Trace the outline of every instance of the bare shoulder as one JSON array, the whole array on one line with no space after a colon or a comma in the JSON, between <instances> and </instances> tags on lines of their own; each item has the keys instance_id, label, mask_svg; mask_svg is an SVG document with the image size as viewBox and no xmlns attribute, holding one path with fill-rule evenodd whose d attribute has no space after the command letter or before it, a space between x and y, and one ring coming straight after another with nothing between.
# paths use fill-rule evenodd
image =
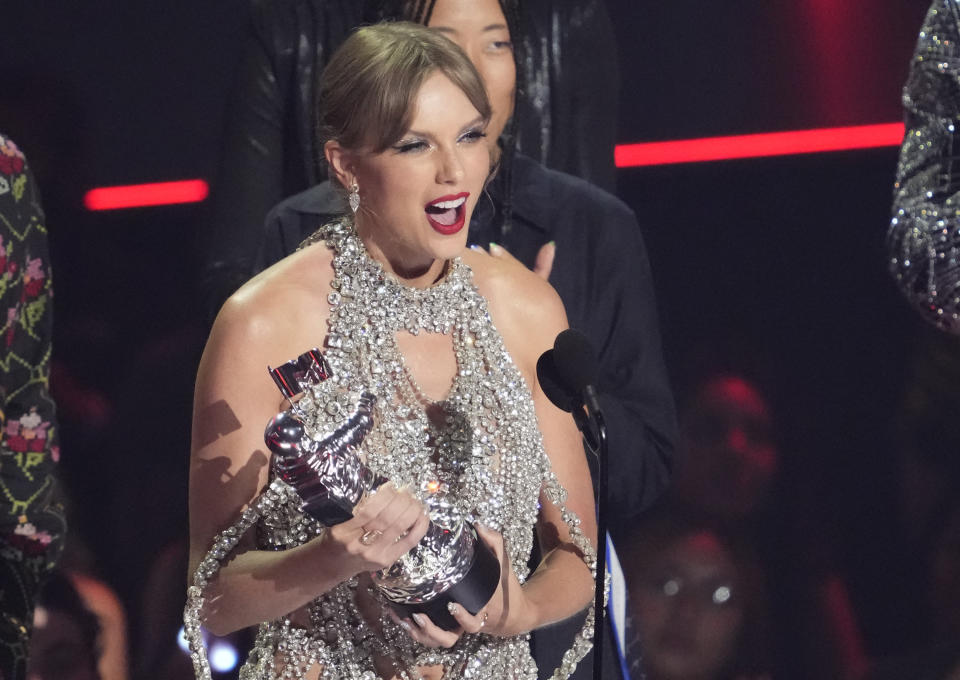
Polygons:
<instances>
[{"instance_id":1,"label":"bare shoulder","mask_svg":"<svg viewBox=\"0 0 960 680\"><path fill-rule=\"evenodd\" d=\"M462 257L463 261L470 266L474 273L474 281L479 291L487 301L492 319L503 337L511 354L525 362L532 361L534 365L541 352L552 345L557 334L567 326L566 314L560 297L549 283L514 259L493 257L483 252L467 251Z\"/></svg>"},{"instance_id":2,"label":"bare shoulder","mask_svg":"<svg viewBox=\"0 0 960 680\"><path fill-rule=\"evenodd\" d=\"M273 358L277 364L310 348L306 346L294 350L290 357L283 358L291 345L298 347L304 343L317 347L323 342L329 310L326 299L330 291L330 282L333 278L332 253L323 243L317 243L285 258L254 277L240 288L227 300L217 317L210 336L210 342L242 345L246 353L280 354L281 358Z\"/></svg>"}]
</instances>

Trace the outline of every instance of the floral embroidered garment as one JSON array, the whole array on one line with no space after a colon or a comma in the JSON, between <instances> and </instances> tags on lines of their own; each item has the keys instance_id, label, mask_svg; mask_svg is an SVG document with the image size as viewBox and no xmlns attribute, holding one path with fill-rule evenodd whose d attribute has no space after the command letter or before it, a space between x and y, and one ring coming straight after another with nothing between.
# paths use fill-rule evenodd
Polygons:
<instances>
[{"instance_id":1,"label":"floral embroidered garment","mask_svg":"<svg viewBox=\"0 0 960 680\"><path fill-rule=\"evenodd\" d=\"M23 678L35 595L41 580L52 567L60 551L65 528L63 508L55 492L53 469L59 457L55 408L48 391L51 332L52 295L46 225L35 182L24 155L12 140L0 134L0 318L4 322L0 339L0 527L0 677L10 680Z\"/></svg>"}]
</instances>

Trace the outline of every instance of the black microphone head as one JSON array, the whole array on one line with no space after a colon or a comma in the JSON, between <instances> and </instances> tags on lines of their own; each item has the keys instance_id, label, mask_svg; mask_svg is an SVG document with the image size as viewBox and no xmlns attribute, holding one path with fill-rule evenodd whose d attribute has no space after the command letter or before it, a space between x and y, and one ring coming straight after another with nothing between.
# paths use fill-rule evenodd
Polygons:
<instances>
[{"instance_id":1,"label":"black microphone head","mask_svg":"<svg viewBox=\"0 0 960 680\"><path fill-rule=\"evenodd\" d=\"M551 349L544 352L538 360L536 369L538 381L543 392L553 404L564 411L571 412L575 406L577 398L576 393L569 389L565 381L558 374L554 359L555 350Z\"/></svg>"},{"instance_id":2,"label":"black microphone head","mask_svg":"<svg viewBox=\"0 0 960 680\"><path fill-rule=\"evenodd\" d=\"M566 384L567 390L580 395L588 385L596 386L599 372L598 360L590 343L586 336L576 329L570 328L561 332L555 340L553 362L555 367L556 375Z\"/></svg>"}]
</instances>

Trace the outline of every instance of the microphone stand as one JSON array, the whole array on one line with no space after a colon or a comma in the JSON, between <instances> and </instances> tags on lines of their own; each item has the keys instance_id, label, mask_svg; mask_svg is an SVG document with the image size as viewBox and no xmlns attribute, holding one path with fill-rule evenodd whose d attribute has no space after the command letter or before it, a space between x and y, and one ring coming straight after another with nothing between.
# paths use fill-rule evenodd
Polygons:
<instances>
[{"instance_id":1,"label":"microphone stand","mask_svg":"<svg viewBox=\"0 0 960 680\"><path fill-rule=\"evenodd\" d=\"M593 646L594 656L593 680L602 680L602 668L605 619L606 561L607 544L608 448L607 430L594 387L588 384L584 390L584 404L587 413L579 406L573 410L574 418L587 446L598 459L597 502L597 533L598 537L594 613L595 611Z\"/></svg>"}]
</instances>

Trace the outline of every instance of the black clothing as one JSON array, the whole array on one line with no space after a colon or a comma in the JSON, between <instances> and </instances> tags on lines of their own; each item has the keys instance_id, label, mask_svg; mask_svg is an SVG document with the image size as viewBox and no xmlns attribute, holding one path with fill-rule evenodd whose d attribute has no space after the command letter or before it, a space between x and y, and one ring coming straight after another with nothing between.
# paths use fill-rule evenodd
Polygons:
<instances>
[{"instance_id":1,"label":"black clothing","mask_svg":"<svg viewBox=\"0 0 960 680\"><path fill-rule=\"evenodd\" d=\"M470 225L470 243L487 246L493 240L530 267L541 245L555 240L557 248L550 281L563 300L571 325L585 332L598 354L600 366L600 397L610 437L610 529L626 528L665 488L671 467L676 427L673 401L661 352L658 321L650 267L640 229L631 210L618 199L580 179L544 168L534 161L518 153L513 164L513 220L510 228L502 231L496 212L503 187L496 179L479 201ZM270 212L257 268L262 269L294 251L300 242L328 220L345 211L340 194L327 182L287 199Z\"/></svg>"},{"instance_id":2,"label":"black clothing","mask_svg":"<svg viewBox=\"0 0 960 680\"><path fill-rule=\"evenodd\" d=\"M248 34L230 98L219 176L212 194L212 227L203 237L204 261L201 284L208 316L212 319L225 299L248 278L267 211L285 197L306 189L325 179L314 137L314 95L316 81L333 52L362 21L365 3L358 0L253 0ZM619 83L614 33L603 0L525 0L522 4L520 40L513 34L518 56L517 147L548 166L582 177L612 191L615 180L613 161Z\"/></svg>"}]
</instances>

